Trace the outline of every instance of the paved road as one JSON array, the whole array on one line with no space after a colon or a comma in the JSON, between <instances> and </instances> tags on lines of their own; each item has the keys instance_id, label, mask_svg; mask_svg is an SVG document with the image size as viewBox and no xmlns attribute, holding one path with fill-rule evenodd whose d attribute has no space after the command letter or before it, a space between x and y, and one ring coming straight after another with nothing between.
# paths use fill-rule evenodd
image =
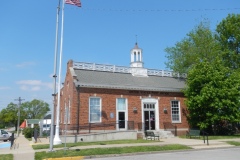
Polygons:
<instances>
[{"instance_id":1,"label":"paved road","mask_svg":"<svg viewBox=\"0 0 240 160\"><path fill-rule=\"evenodd\" d=\"M158 153L146 154L127 156L111 157L99 158L95 158L95 160L140 160L157 160L161 159L170 160L213 160L239 160L240 158L240 147L236 147L234 148L218 149L202 150L184 151L178 152Z\"/></svg>"}]
</instances>

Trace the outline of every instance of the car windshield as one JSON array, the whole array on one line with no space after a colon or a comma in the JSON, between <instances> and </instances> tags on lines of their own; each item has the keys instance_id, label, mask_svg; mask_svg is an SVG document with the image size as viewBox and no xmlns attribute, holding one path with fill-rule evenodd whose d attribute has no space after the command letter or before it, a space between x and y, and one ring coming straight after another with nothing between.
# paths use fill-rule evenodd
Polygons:
<instances>
[{"instance_id":1,"label":"car windshield","mask_svg":"<svg viewBox=\"0 0 240 160\"><path fill-rule=\"evenodd\" d=\"M1 129L2 134L8 134L6 131L2 130Z\"/></svg>"}]
</instances>

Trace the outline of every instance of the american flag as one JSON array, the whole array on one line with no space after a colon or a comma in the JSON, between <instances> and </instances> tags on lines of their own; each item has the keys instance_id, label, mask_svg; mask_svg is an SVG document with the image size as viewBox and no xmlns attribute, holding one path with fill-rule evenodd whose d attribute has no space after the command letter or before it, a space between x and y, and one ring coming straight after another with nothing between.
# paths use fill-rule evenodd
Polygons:
<instances>
[{"instance_id":1,"label":"american flag","mask_svg":"<svg viewBox=\"0 0 240 160\"><path fill-rule=\"evenodd\" d=\"M65 3L68 4L75 5L79 7L81 7L81 3L80 0L65 0Z\"/></svg>"}]
</instances>

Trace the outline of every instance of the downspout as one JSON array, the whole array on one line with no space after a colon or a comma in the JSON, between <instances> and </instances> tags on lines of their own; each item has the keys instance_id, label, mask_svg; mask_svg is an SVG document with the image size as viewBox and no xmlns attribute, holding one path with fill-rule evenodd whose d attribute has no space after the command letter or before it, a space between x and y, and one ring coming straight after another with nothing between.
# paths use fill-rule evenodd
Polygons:
<instances>
[{"instance_id":1,"label":"downspout","mask_svg":"<svg viewBox=\"0 0 240 160\"><path fill-rule=\"evenodd\" d=\"M79 114L80 110L80 85L77 86L78 98L78 104L77 108L78 106L77 111L77 134L79 134L79 127L80 129L79 124L79 116L80 112Z\"/></svg>"}]
</instances>

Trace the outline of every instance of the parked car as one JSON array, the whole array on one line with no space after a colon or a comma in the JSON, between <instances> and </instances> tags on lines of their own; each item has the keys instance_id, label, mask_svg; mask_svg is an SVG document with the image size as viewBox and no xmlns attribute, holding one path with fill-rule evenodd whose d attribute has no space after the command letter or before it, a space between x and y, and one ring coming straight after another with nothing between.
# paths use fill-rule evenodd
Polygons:
<instances>
[{"instance_id":1,"label":"parked car","mask_svg":"<svg viewBox=\"0 0 240 160\"><path fill-rule=\"evenodd\" d=\"M0 129L0 141L7 141L11 139L11 133L8 132L4 130Z\"/></svg>"}]
</instances>

